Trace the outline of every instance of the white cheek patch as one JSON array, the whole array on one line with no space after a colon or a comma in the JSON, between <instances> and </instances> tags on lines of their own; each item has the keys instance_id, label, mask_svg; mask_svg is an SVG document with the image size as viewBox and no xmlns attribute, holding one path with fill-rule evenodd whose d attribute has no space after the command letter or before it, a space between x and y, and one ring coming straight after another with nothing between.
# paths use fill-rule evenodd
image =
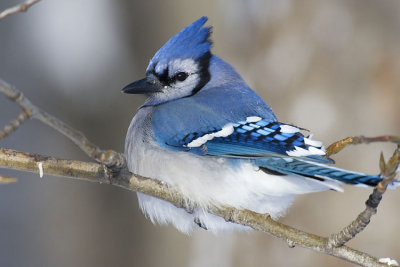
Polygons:
<instances>
[{"instance_id":1,"label":"white cheek patch","mask_svg":"<svg viewBox=\"0 0 400 267\"><path fill-rule=\"evenodd\" d=\"M187 79L181 82L176 82L176 83L172 85L173 90L183 92L190 92L195 88L198 83L200 78L198 74L191 74L193 75L189 75Z\"/></svg>"},{"instance_id":2,"label":"white cheek patch","mask_svg":"<svg viewBox=\"0 0 400 267\"><path fill-rule=\"evenodd\" d=\"M168 65L169 77L173 77L176 73L181 72L185 72L189 74L191 74L195 73L199 71L198 65L194 60L189 58L190 59L176 59L170 62L169 63Z\"/></svg>"},{"instance_id":3,"label":"white cheek patch","mask_svg":"<svg viewBox=\"0 0 400 267\"><path fill-rule=\"evenodd\" d=\"M232 134L234 130L234 128L232 124L226 124L221 130L214 133L206 134L188 143L187 147L199 147L206 143L206 142L211 140L216 137L224 137L228 136Z\"/></svg>"}]
</instances>

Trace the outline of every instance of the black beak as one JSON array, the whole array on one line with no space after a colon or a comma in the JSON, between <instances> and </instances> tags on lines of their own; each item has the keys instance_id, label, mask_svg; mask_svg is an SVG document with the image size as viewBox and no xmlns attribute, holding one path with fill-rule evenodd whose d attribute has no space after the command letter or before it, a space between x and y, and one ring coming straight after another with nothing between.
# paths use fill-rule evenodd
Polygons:
<instances>
[{"instance_id":1,"label":"black beak","mask_svg":"<svg viewBox=\"0 0 400 267\"><path fill-rule=\"evenodd\" d=\"M162 86L159 82L153 81L155 82L151 82L146 78L139 80L132 83L124 87L122 90L123 93L134 94L149 94L162 91Z\"/></svg>"}]
</instances>

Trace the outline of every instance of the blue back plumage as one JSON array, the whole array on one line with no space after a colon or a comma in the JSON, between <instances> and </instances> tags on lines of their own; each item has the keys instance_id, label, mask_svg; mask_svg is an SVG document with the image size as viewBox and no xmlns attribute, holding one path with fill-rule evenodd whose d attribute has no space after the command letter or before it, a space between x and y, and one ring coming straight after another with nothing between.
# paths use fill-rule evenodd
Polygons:
<instances>
[{"instance_id":1,"label":"blue back plumage","mask_svg":"<svg viewBox=\"0 0 400 267\"><path fill-rule=\"evenodd\" d=\"M176 59L182 59L191 58L195 60L200 58L210 52L212 43L209 38L211 33L211 27L203 27L208 18L204 16L199 19L190 25L185 28L177 34L167 41L167 43L162 47L158 51L151 60L147 70L151 70L154 68L154 64L157 64L157 66L166 66L171 60Z\"/></svg>"}]
</instances>

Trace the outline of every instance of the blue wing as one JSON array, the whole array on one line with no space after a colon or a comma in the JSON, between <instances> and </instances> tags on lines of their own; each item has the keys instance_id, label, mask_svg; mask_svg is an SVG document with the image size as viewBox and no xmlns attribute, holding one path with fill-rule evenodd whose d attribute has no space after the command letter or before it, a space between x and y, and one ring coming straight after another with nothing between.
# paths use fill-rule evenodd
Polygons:
<instances>
[{"instance_id":1,"label":"blue wing","mask_svg":"<svg viewBox=\"0 0 400 267\"><path fill-rule=\"evenodd\" d=\"M245 157L256 158L274 155L297 156L302 156L314 161L326 163L333 163L332 160L322 157L325 153L321 142L312 140L306 137L301 133L301 129L294 126L274 121L262 119L258 117L248 117L246 121L241 121L225 125L224 127L216 128L211 127L202 131L192 132L181 135L177 135L166 141L167 145L192 152L210 156L237 157Z\"/></svg>"},{"instance_id":2,"label":"blue wing","mask_svg":"<svg viewBox=\"0 0 400 267\"><path fill-rule=\"evenodd\" d=\"M266 172L277 174L281 174L303 176L319 180L331 179L350 184L362 184L374 186L382 179L378 176L368 175L341 169L326 165L326 163L335 163L330 159L324 157L325 151L321 143L303 135L300 129L294 126L256 117L248 117L246 121L241 121L225 125L224 127L216 128L211 127L206 130L187 133L175 136L164 143L169 147L194 153L205 156L214 156L234 158L247 158L252 160Z\"/></svg>"}]
</instances>

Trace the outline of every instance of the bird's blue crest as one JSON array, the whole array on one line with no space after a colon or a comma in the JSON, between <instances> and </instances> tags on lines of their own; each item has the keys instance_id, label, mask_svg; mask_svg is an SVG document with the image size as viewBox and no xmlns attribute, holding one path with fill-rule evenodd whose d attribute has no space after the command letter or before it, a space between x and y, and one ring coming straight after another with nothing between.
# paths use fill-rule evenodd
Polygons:
<instances>
[{"instance_id":1,"label":"bird's blue crest","mask_svg":"<svg viewBox=\"0 0 400 267\"><path fill-rule=\"evenodd\" d=\"M181 31L170 39L167 42L163 47L161 47L151 60L149 65L147 71L153 70L156 65L166 66L170 60L175 59L182 59L191 58L195 60L207 55L210 54L211 44L211 40L209 39L211 32L211 27L203 27L208 18L204 16L199 19L188 26Z\"/></svg>"}]
</instances>

